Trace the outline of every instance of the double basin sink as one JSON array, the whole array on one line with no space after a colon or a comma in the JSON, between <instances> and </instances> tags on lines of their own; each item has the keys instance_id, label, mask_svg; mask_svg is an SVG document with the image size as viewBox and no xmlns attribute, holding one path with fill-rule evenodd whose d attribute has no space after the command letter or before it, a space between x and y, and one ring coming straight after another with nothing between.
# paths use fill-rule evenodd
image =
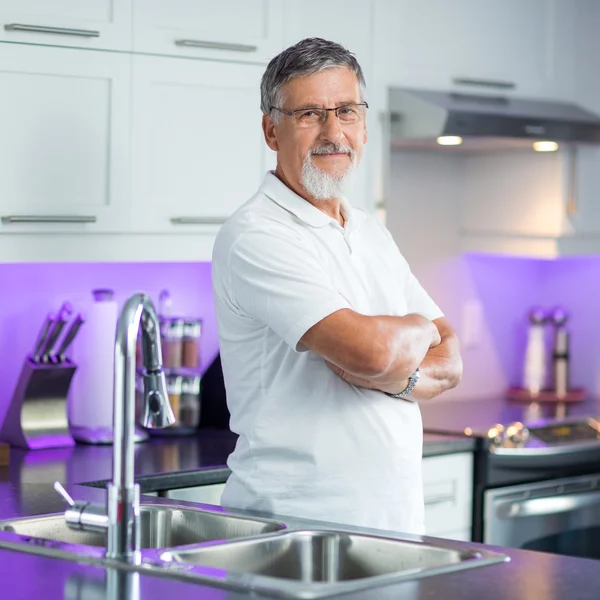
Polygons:
<instances>
[{"instance_id":1,"label":"double basin sink","mask_svg":"<svg viewBox=\"0 0 600 600\"><path fill-rule=\"evenodd\" d=\"M464 550L464 546L448 542L430 543L334 530L292 530L275 520L243 516L173 504L143 503L140 512L142 565L127 567L162 576L291 598L315 598L360 590L410 579L507 561L507 556L487 551ZM102 560L106 543L104 534L69 529L62 513L0 521L0 546L75 560Z\"/></svg>"}]
</instances>

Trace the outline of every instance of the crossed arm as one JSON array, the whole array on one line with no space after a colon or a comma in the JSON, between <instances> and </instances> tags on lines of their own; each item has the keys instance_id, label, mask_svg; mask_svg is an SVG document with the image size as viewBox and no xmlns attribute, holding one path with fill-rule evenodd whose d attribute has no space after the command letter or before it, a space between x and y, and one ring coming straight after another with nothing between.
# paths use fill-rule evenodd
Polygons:
<instances>
[{"instance_id":1,"label":"crossed arm","mask_svg":"<svg viewBox=\"0 0 600 600\"><path fill-rule=\"evenodd\" d=\"M422 400L432 398L457 385L462 375L462 361L460 355L458 338L446 318L441 318L431 321L418 314L410 314L403 317L365 316L345 308L330 315L312 327L301 339L301 343L324 358L327 365L340 377L355 386L391 393L397 393L405 389L410 375L419 367L421 374L418 384L411 395L411 399Z\"/></svg>"}]
</instances>

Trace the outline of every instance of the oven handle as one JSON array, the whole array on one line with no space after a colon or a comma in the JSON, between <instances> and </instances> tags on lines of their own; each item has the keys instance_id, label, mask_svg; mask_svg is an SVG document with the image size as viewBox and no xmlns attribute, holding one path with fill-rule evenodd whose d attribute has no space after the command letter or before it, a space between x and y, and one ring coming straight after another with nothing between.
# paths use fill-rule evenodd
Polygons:
<instances>
[{"instance_id":1,"label":"oven handle","mask_svg":"<svg viewBox=\"0 0 600 600\"><path fill-rule=\"evenodd\" d=\"M529 499L516 502L507 502L498 505L496 512L497 516L501 518L508 518L527 517L549 515L573 511L596 504L600 504L600 492L588 493L590 492L565 495L558 495L550 497Z\"/></svg>"}]
</instances>

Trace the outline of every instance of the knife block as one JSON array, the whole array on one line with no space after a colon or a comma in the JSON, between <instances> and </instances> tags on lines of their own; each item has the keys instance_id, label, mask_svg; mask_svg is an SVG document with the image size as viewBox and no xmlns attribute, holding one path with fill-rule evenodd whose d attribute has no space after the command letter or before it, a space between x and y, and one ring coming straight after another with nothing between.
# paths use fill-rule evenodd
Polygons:
<instances>
[{"instance_id":1,"label":"knife block","mask_svg":"<svg viewBox=\"0 0 600 600\"><path fill-rule=\"evenodd\" d=\"M76 444L69 431L67 412L67 397L71 381L77 367L72 361L68 360L61 364L40 364L35 362L28 356L24 364L0 433L0 439L18 447L29 449L37 449L70 446Z\"/></svg>"}]
</instances>

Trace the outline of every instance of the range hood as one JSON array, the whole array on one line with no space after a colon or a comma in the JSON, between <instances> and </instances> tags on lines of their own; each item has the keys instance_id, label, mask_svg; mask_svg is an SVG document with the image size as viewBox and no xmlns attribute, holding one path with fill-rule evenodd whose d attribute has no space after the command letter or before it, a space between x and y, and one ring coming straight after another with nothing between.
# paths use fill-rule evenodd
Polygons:
<instances>
[{"instance_id":1,"label":"range hood","mask_svg":"<svg viewBox=\"0 0 600 600\"><path fill-rule=\"evenodd\" d=\"M465 149L501 148L531 146L533 141L540 140L568 143L587 143L600 144L600 117L574 104L565 102L498 96L477 95L461 93L391 88L389 94L392 147L426 148L437 147L436 138L443 136L458 136L463 138Z\"/></svg>"}]
</instances>

